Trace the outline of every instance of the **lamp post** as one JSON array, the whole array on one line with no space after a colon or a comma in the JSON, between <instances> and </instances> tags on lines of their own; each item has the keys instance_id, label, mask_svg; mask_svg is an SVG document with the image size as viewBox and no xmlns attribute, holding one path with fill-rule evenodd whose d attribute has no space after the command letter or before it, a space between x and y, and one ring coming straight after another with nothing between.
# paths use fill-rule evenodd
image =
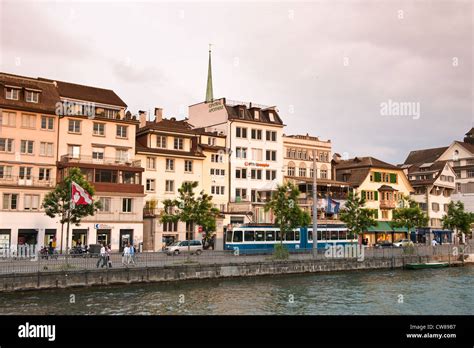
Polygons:
<instances>
[{"instance_id":1,"label":"lamp post","mask_svg":"<svg viewBox=\"0 0 474 348\"><path fill-rule=\"evenodd\" d=\"M316 150L313 150L313 251L317 256L317 225L318 227L317 220L317 169Z\"/></svg>"}]
</instances>

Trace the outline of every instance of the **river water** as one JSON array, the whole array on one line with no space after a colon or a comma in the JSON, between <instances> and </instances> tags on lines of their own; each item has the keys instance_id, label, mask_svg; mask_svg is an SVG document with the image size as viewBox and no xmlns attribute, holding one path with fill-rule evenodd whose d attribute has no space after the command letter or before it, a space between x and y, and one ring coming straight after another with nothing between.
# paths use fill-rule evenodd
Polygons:
<instances>
[{"instance_id":1,"label":"river water","mask_svg":"<svg viewBox=\"0 0 474 348\"><path fill-rule=\"evenodd\" d=\"M330 315L349 314L353 315L378 314L431 314L435 315L450 314L474 315L474 266L465 266L440 269L412 270L383 270L275 276L193 281L70 289L34 291L0 294L0 313L33 315L52 314L106 314L110 315L127 314L149 315L170 314L214 315L249 314Z\"/></svg>"}]
</instances>

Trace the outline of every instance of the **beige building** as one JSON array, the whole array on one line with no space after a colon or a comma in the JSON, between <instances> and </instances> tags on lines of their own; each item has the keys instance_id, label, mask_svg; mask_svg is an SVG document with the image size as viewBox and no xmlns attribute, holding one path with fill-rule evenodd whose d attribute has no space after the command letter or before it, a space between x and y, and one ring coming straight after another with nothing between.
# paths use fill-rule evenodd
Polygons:
<instances>
[{"instance_id":1,"label":"beige building","mask_svg":"<svg viewBox=\"0 0 474 348\"><path fill-rule=\"evenodd\" d=\"M414 190L402 169L402 168L395 166L372 157L357 157L347 160L343 160L339 158L336 161L336 180L348 183L358 194L366 199L366 203L365 207L373 210L378 224L374 227L369 229L361 238L366 239L370 246L385 240L392 242L408 237L406 229L392 229L388 222L392 220L392 215L393 211L404 197L409 197Z\"/></svg>"}]
</instances>

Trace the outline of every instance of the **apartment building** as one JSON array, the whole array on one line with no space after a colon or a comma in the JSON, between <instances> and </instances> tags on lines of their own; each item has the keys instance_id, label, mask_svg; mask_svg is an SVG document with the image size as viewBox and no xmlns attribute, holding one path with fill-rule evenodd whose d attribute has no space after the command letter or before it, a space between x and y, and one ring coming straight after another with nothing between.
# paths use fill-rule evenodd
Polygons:
<instances>
[{"instance_id":1,"label":"apartment building","mask_svg":"<svg viewBox=\"0 0 474 348\"><path fill-rule=\"evenodd\" d=\"M203 190L203 167L205 156L198 147L199 137L186 120L166 119L162 117L162 109L156 107L154 121L147 121L145 112L140 112L141 126L136 133L136 156L145 168L144 179L146 199L145 204L145 249L150 250L161 250L163 245L172 241L201 238L197 235L198 227L192 224L180 222L161 224L159 217L164 208L163 201L169 199L174 199L178 197L178 190L184 182L198 182L198 187L194 190L197 195Z\"/></svg>"},{"instance_id":2,"label":"apartment building","mask_svg":"<svg viewBox=\"0 0 474 348\"><path fill-rule=\"evenodd\" d=\"M35 244L46 245L56 236L60 225L45 215L41 206L44 195L56 185L56 162L58 150L58 118L55 113L56 103L60 100L56 85L52 82L8 74L0 73L0 196L2 200L0 208L0 248L11 248L15 249L18 244Z\"/></svg>"},{"instance_id":3,"label":"apartment building","mask_svg":"<svg viewBox=\"0 0 474 348\"><path fill-rule=\"evenodd\" d=\"M313 169L313 152L316 156L318 204L318 219L321 224L326 220L330 223L335 223L337 219L337 214L338 210L347 198L350 187L347 183L334 180L332 166L332 145L330 140L322 140L317 137L307 135L283 135L284 161L284 180L293 182L298 186L301 193L299 201L300 206L311 214L313 203L312 191L314 170Z\"/></svg>"},{"instance_id":4,"label":"apartment building","mask_svg":"<svg viewBox=\"0 0 474 348\"><path fill-rule=\"evenodd\" d=\"M373 210L377 221L377 225L368 229L362 236L363 239L367 239L370 246L385 240L392 242L408 237L408 231L403 228L392 228L388 222L392 220L392 214L394 210L403 197L408 197L414 190L412 186L401 168L372 157L356 157L348 160L343 160L339 158L335 158L336 172L336 179L351 185L354 191L366 199L366 207Z\"/></svg>"}]
</instances>

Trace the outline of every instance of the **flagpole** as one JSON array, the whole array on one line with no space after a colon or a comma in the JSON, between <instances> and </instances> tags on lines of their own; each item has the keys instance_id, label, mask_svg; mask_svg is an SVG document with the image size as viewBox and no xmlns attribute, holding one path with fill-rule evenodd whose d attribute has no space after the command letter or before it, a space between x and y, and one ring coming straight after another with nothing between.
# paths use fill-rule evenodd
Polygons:
<instances>
[{"instance_id":1,"label":"flagpole","mask_svg":"<svg viewBox=\"0 0 474 348\"><path fill-rule=\"evenodd\" d=\"M68 213L67 220L67 226L66 245L65 249L66 253L66 265L68 264L69 244L70 223L71 211L72 208L73 210L72 188L72 180L71 183L69 185L70 196Z\"/></svg>"}]
</instances>

